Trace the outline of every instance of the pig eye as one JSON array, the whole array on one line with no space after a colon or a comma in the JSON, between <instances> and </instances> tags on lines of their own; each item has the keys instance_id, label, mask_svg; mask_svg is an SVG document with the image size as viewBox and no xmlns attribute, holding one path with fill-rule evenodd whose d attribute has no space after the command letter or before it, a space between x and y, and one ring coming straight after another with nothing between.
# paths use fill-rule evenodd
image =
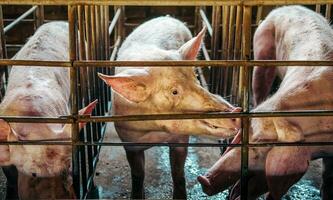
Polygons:
<instances>
[{"instance_id":1,"label":"pig eye","mask_svg":"<svg viewBox=\"0 0 333 200\"><path fill-rule=\"evenodd\" d=\"M178 95L178 90L177 89L173 89L172 92L173 95Z\"/></svg>"}]
</instances>

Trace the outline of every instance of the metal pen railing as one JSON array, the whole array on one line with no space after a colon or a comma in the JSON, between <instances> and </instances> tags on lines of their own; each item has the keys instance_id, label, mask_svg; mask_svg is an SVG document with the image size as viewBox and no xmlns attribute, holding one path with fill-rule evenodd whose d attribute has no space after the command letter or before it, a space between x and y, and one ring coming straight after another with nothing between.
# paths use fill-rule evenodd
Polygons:
<instances>
[{"instance_id":1,"label":"metal pen railing","mask_svg":"<svg viewBox=\"0 0 333 200\"><path fill-rule=\"evenodd\" d=\"M250 147L283 146L302 146L333 145L333 142L272 143L251 144L248 137L249 119L255 117L282 117L291 116L296 117L333 116L333 111L265 112L255 113L249 111L249 88L251 67L256 66L270 67L275 66L333 66L333 61L261 61L251 60L251 32L252 6L261 5L313 4L313 1L301 1L297 0L289 1L265 1L245 0L241 1L213 0L154 1L150 0L115 0L111 1L103 0L60 0L56 1L46 0L3 0L0 4L19 5L23 4L44 5L68 5L68 17L70 32L69 38L70 44L70 61L41 61L0 59L0 66L3 67L12 65L25 67L26 66L66 67L70 68L71 92L71 115L55 118L1 116L1 118L9 122L32 123L72 123L72 136L71 140L60 141L52 140L26 141L0 142L0 144L21 145L73 145L73 177L75 189L80 198L86 198L92 185L101 146L144 146L148 145L163 146L183 146L212 147L229 146L242 148L241 165L241 199L246 199L247 191L248 151ZM187 67L191 66L216 68L217 67L240 67L240 71L233 71L233 77L237 73L237 81L232 80L233 84L239 84L237 96L242 104L243 113L211 113L163 114L116 116L102 116L109 107L104 105L98 108L98 116L78 116L78 107L83 105L79 100L78 79L83 78L88 74L81 73L83 69L95 73L99 70L105 73L111 73L110 67L116 67L128 66L140 66L161 67L180 66ZM224 46L224 53L233 54L224 58L229 59L235 58L240 60L178 61L114 61L117 49L121 42L123 30L119 30L121 25L119 21L122 15L120 6L116 9L115 14L110 26L107 9L109 5L121 6L128 5L172 5L213 6L216 20L221 20L220 6L238 6L232 8L223 7L236 15L234 19L229 18L230 24L223 27L230 29L231 24L235 23L235 40L232 46L236 49L242 49L242 55L236 56L237 52L232 52ZM181 119L202 119L204 118L242 118L243 131L241 144L187 143L122 143L103 142L102 125L94 129L100 131L97 136L92 133L93 128L89 128L90 132L85 134L89 141L81 137L78 131L78 122L93 122L91 123L122 121L162 120ZM109 56L107 39L118 22L118 28L115 32L114 50L111 57L111 61L98 61L95 59L106 59L105 56L95 56L104 52ZM209 31L210 35L214 38L214 32L220 25L219 21L214 21L210 27L204 12L200 10L200 14ZM88 147L89 163L89 172L87 176L83 176L87 171L82 172L80 166L87 161L81 158L85 156L85 149L80 149L81 146ZM104 85L103 93L100 97L105 101L110 100L109 94ZM96 91L103 88L100 81L90 92L98 96ZM326 12L330 12L330 6L327 6L333 1L316 1L317 4L327 4ZM98 38L103 38L104 47L96 48L97 43L101 44ZM92 83L96 83L96 76L87 76ZM226 34L222 41L227 41L230 45L231 37L227 38ZM92 99L88 99L83 103L86 104ZM105 7L95 7L100 4ZM218 48L214 48L217 55ZM330 18L330 13L325 15ZM235 88L230 91L235 93ZM98 30L104 30L103 34ZM87 39L85 44L83 37ZM216 42L217 38L211 40ZM102 20L104 23L97 22ZM105 123L103 127L105 132Z\"/></svg>"}]
</instances>

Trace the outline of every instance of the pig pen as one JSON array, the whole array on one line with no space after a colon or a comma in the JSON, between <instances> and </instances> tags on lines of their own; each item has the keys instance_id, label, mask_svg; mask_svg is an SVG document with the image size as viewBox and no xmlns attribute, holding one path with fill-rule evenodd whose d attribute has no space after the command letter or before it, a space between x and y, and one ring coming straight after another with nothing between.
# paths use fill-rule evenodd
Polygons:
<instances>
[{"instance_id":1,"label":"pig pen","mask_svg":"<svg viewBox=\"0 0 333 200\"><path fill-rule=\"evenodd\" d=\"M130 198L130 173L122 143L115 132L112 121L133 120L208 118L242 117L244 134L241 145L233 145L244 149L242 156L242 174L241 178L245 188L247 181L248 124L248 119L253 116L249 111L252 106L249 100L251 96L249 84L252 65L282 65L277 62L253 62L251 42L254 31L258 24L278 2L272 1L189 1L102 1L42 1L14 1L3 1L0 15L1 49L1 58L0 63L2 71L1 95L5 94L6 82L10 65L23 65L27 61L15 61L9 60L39 25L51 20L69 20L71 33L69 39L71 45L70 60L59 63L47 62L33 62L29 61L29 65L37 65L71 67L72 115L52 119L0 117L9 122L45 122L77 124L84 121L89 122L83 133L77 134L77 129L74 125L72 141L60 142L56 141L18 142L13 144L27 143L26 145L57 143L73 146L73 179L77 196L82 199L99 197L113 199ZM235 105L243 107L243 113L237 114L219 113L172 115L165 114L144 116L109 116L111 96L110 89L97 78L97 72L112 74L114 66L151 66L152 64L162 66L172 65L195 66L198 78L203 86L212 92L222 96ZM193 34L199 31L204 24L207 28L206 39L199 61L181 62L123 62L115 61L117 51L122 42L133 29L144 21L162 15L171 15L187 23ZM146 152L146 172L145 186L147 198L158 199L170 199L172 195L172 186L167 146L190 146L186 164L187 191L189 199L227 199L227 191L211 197L204 195L196 178L214 164L228 145L230 141L191 136L190 144L172 144L160 143ZM291 188L285 199L320 199L321 165L320 160L311 163L311 169L304 178ZM306 1L309 7L323 14L326 18L331 19L331 1L316 1L317 5L310 1ZM78 115L78 110L95 98L99 100L98 108L94 112L92 117ZM295 116L310 116L323 115L319 112L299 112ZM257 115L262 117L283 116L288 114L282 113L262 113ZM304 4L304 1L287 1L278 4ZM5 178L1 175L2 197L5 191ZM295 66L300 62L284 62L283 66ZM246 189L242 189L242 199L246 199ZM311 65L324 65L319 61ZM332 111L325 113L332 116ZM30 4L35 6L21 6ZM312 145L325 145L318 143Z\"/></svg>"}]
</instances>

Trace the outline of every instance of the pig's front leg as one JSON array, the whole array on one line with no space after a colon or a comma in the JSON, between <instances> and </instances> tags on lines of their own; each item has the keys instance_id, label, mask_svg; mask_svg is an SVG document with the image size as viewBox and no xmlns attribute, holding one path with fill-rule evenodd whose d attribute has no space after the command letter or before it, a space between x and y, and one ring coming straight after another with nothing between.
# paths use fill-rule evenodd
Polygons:
<instances>
[{"instance_id":1,"label":"pig's front leg","mask_svg":"<svg viewBox=\"0 0 333 200\"><path fill-rule=\"evenodd\" d=\"M132 187L131 195L131 199L144 199L145 197L144 188L144 184L145 170L144 172L145 165L145 161L144 150L133 150L127 149L125 148L127 159L129 163L131 169Z\"/></svg>"},{"instance_id":2,"label":"pig's front leg","mask_svg":"<svg viewBox=\"0 0 333 200\"><path fill-rule=\"evenodd\" d=\"M323 169L322 178L321 195L323 200L328 200L333 199L333 157L326 157L328 158L323 158Z\"/></svg>"},{"instance_id":3,"label":"pig's front leg","mask_svg":"<svg viewBox=\"0 0 333 200\"><path fill-rule=\"evenodd\" d=\"M186 182L184 172L184 167L187 154L187 147L170 147L170 160L171 170L173 182L173 199L187 199L186 188ZM185 137L180 138L177 142L185 143L188 142L188 136L183 136Z\"/></svg>"},{"instance_id":4,"label":"pig's front leg","mask_svg":"<svg viewBox=\"0 0 333 200\"><path fill-rule=\"evenodd\" d=\"M6 199L18 199L18 174L17 170L15 166L9 166L5 167L2 167L4 173L7 179L6 190Z\"/></svg>"}]
</instances>

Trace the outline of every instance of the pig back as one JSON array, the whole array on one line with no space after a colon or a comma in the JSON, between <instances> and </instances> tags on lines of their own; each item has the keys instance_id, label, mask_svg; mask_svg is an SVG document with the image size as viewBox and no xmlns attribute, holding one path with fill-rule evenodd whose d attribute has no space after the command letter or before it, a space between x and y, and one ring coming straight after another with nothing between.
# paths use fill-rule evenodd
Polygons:
<instances>
[{"instance_id":1,"label":"pig back","mask_svg":"<svg viewBox=\"0 0 333 200\"><path fill-rule=\"evenodd\" d=\"M68 68L58 67L25 67L13 66L10 73L6 94L1 104L0 109L1 114L6 115L32 115L55 116L68 114L69 86L69 72ZM68 26L67 22L51 22L41 26L36 32L28 41L21 50L17 53L13 59L20 60L63 61L68 60L68 50L69 46L68 37Z\"/></svg>"},{"instance_id":2,"label":"pig back","mask_svg":"<svg viewBox=\"0 0 333 200\"><path fill-rule=\"evenodd\" d=\"M190 30L186 27L184 23L174 18L167 16L159 17L148 21L144 23L137 28L126 38L121 47L117 56L117 60L131 60L135 59L146 60L156 60L156 58L160 59L160 55L156 55L156 51L161 50L176 50L181 47L184 43L192 38Z\"/></svg>"}]
</instances>

